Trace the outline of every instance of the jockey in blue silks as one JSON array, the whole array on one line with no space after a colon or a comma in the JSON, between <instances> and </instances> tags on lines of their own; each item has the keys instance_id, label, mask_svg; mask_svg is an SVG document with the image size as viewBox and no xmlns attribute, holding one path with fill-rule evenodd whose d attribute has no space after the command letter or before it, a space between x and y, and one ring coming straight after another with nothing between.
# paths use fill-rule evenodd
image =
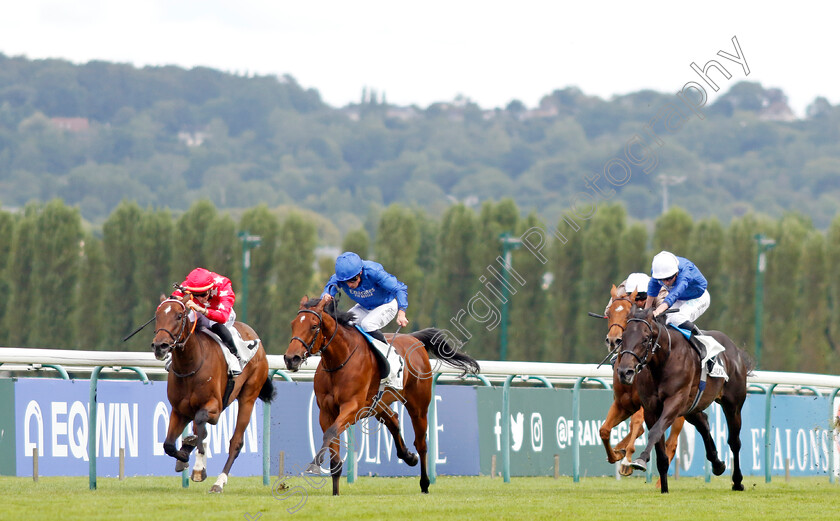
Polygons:
<instances>
[{"instance_id":1,"label":"jockey in blue silks","mask_svg":"<svg viewBox=\"0 0 840 521\"><path fill-rule=\"evenodd\" d=\"M652 263L651 278L648 285L647 298L645 305L646 309L652 307L653 303L652 295L657 295L663 286L668 290L668 294L660 305L654 309L653 315L657 316L672 307L678 307L678 311L668 314L665 323L675 325L692 333L689 340L701 356L701 361L705 356L706 352L704 344L695 338L701 333L694 323L708 308L710 304L710 296L707 290L707 281L698 268L688 259L679 257L668 251L662 251L654 257Z\"/></svg>"}]
</instances>

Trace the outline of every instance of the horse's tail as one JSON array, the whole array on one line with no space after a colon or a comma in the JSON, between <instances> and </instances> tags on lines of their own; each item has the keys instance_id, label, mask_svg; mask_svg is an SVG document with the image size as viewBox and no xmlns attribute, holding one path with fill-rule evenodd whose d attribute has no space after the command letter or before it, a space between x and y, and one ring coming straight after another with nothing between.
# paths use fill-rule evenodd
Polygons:
<instances>
[{"instance_id":1,"label":"horse's tail","mask_svg":"<svg viewBox=\"0 0 840 521\"><path fill-rule=\"evenodd\" d=\"M259 393L259 398L265 403L269 403L275 398L276 394L276 390L274 386L271 378L269 376L266 380Z\"/></svg>"},{"instance_id":2,"label":"horse's tail","mask_svg":"<svg viewBox=\"0 0 840 521\"><path fill-rule=\"evenodd\" d=\"M474 359L458 350L458 348L452 346L446 339L447 332L434 328L427 328L409 334L422 342L427 350L446 363L463 371L463 375L470 374L478 374L480 370L478 362Z\"/></svg>"}]
</instances>

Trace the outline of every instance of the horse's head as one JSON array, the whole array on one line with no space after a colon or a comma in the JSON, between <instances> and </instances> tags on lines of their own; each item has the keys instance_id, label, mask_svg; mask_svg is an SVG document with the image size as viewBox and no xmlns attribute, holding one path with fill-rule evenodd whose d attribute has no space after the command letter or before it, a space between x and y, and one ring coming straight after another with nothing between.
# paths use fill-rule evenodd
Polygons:
<instances>
[{"instance_id":1,"label":"horse's head","mask_svg":"<svg viewBox=\"0 0 840 521\"><path fill-rule=\"evenodd\" d=\"M305 296L301 299L298 315L291 321L292 337L284 357L287 369L296 372L308 356L318 354L324 345L325 339L322 329L324 325L324 315L330 316L324 311L326 300L310 300Z\"/></svg>"},{"instance_id":2,"label":"horse's head","mask_svg":"<svg viewBox=\"0 0 840 521\"><path fill-rule=\"evenodd\" d=\"M615 370L621 382L626 385L632 384L635 376L645 368L652 360L659 347L658 340L661 326L653 317L653 309L644 310L636 308L632 315L627 320L626 327L623 334L622 344L623 348L620 352L615 364Z\"/></svg>"},{"instance_id":3,"label":"horse's head","mask_svg":"<svg viewBox=\"0 0 840 521\"><path fill-rule=\"evenodd\" d=\"M641 301L637 300L637 291L635 290L629 295L625 294L619 295L616 286L612 285L611 296L613 300L608 309L606 315L609 324L607 335L605 339L607 347L611 352L621 347L622 342L622 337L634 304L640 307L644 302L643 298Z\"/></svg>"},{"instance_id":4,"label":"horse's head","mask_svg":"<svg viewBox=\"0 0 840 521\"><path fill-rule=\"evenodd\" d=\"M162 301L155 314L155 321L156 327L153 340L151 345L158 360L162 360L174 348L183 346L190 335L195 325L195 317L191 315L184 302L187 297L177 298L171 297Z\"/></svg>"}]
</instances>

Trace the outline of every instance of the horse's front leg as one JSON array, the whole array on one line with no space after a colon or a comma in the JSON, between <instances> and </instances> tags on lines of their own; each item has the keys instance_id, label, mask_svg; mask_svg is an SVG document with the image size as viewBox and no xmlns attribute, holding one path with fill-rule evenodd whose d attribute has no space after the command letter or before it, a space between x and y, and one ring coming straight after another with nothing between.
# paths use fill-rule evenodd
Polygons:
<instances>
[{"instance_id":1,"label":"horse's front leg","mask_svg":"<svg viewBox=\"0 0 840 521\"><path fill-rule=\"evenodd\" d=\"M622 446L620 442L615 449L611 446L610 441L611 432L614 427L629 417L631 413L620 407L615 400L611 405L605 420L600 429L599 433L607 454L607 459L609 463L616 463L622 458L622 454L616 451ZM621 442L623 443L627 442L629 435Z\"/></svg>"},{"instance_id":2,"label":"horse's front leg","mask_svg":"<svg viewBox=\"0 0 840 521\"><path fill-rule=\"evenodd\" d=\"M632 457L635 451L635 442L644 433L644 410L640 409L632 415L630 422L630 429L625 439L620 442L621 449L624 453L620 466L619 472L621 475L628 476L632 475L633 469L631 465Z\"/></svg>"},{"instance_id":3,"label":"horse's front leg","mask_svg":"<svg viewBox=\"0 0 840 521\"><path fill-rule=\"evenodd\" d=\"M189 420L173 409L170 415L169 424L166 437L163 444L164 453L178 460L176 464L176 472L180 472L186 467L178 464L188 462L191 451L195 448L194 443L189 443L185 439L180 450L176 449L175 442L182 433Z\"/></svg>"},{"instance_id":4,"label":"horse's front leg","mask_svg":"<svg viewBox=\"0 0 840 521\"><path fill-rule=\"evenodd\" d=\"M647 470L647 463L656 443L662 440L665 432L677 418L680 406L685 400L681 393L666 399L663 404L662 411L657 419L656 412L644 408L645 422L648 427L648 442L645 448L639 456L631 464L635 469L645 471Z\"/></svg>"},{"instance_id":5,"label":"horse's front leg","mask_svg":"<svg viewBox=\"0 0 840 521\"><path fill-rule=\"evenodd\" d=\"M204 440L206 439L207 431L206 425L210 415L207 409L202 409L197 412L193 421L193 428L195 441L194 442L198 449L197 455L191 476L192 481L197 482L202 482L206 479L207 475L206 469L207 463Z\"/></svg>"},{"instance_id":6,"label":"horse's front leg","mask_svg":"<svg viewBox=\"0 0 840 521\"><path fill-rule=\"evenodd\" d=\"M659 441L655 444L655 448L657 457L657 468L660 478L660 483L661 493L668 493L668 475L667 477L670 462L666 453L666 447L664 437L661 437Z\"/></svg>"},{"instance_id":7,"label":"horse's front leg","mask_svg":"<svg viewBox=\"0 0 840 521\"><path fill-rule=\"evenodd\" d=\"M339 480L342 469L342 464L340 454L340 436L348 427L354 423L358 413L362 408L362 404L358 401L344 403L341 407L339 413L332 423L327 423L329 415L325 415L323 409L320 416L321 425L324 432L322 446L316 455L313 461L307 468L305 473L321 474L321 463L328 458L331 465L330 470L333 480L333 495L339 495Z\"/></svg>"}]
</instances>

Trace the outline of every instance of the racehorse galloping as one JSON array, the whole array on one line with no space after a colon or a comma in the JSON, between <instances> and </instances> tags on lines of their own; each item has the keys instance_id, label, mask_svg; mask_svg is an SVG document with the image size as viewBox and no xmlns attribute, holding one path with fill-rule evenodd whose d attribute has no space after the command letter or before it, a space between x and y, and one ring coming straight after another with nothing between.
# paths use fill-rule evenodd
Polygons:
<instances>
[{"instance_id":1,"label":"racehorse galloping","mask_svg":"<svg viewBox=\"0 0 840 521\"><path fill-rule=\"evenodd\" d=\"M664 432L680 414L696 428L704 442L707 457L715 475L721 475L727 467L719 458L704 410L715 400L721 405L727 421L729 446L733 455L732 490L744 491L740 466L740 447L741 412L747 393L746 379L751 367L751 359L724 334L718 331L708 331L704 333L718 341L726 350L717 356L728 375L728 382L724 378L708 377L704 390L700 390L701 369L698 354L681 333L664 325L660 319L654 319L652 311L636 309L623 334L623 348L620 352L615 369L622 383L629 385L634 383L644 408L645 421L649 430L648 444L638 458L632 462L633 467L644 471L655 446L662 493L668 492L667 474L669 463L665 451ZM698 392L703 392L696 401Z\"/></svg>"},{"instance_id":2,"label":"racehorse galloping","mask_svg":"<svg viewBox=\"0 0 840 521\"><path fill-rule=\"evenodd\" d=\"M622 383L614 369L613 380L614 401L599 432L606 451L609 464L621 460L620 474L627 476L632 475L633 469L630 463L634 452L636 439L644 432L644 411L641 407L641 401L635 386ZM636 293L635 289L629 296L619 296L617 288L613 284L611 292L613 301L608 308L606 316L609 325L606 340L607 345L611 353L617 351L621 345L623 333L626 327L628 318L635 301ZM686 419L680 415L673 423L666 445L666 452L670 463L676 453L678 438ZM629 433L613 448L610 444L611 429L629 417L631 418Z\"/></svg>"},{"instance_id":3,"label":"racehorse galloping","mask_svg":"<svg viewBox=\"0 0 840 521\"><path fill-rule=\"evenodd\" d=\"M235 399L239 401L239 405L235 429L230 441L228 457L222 472L209 492L222 492L232 466L242 447L244 432L248 424L257 397L268 403L274 396L274 388L268 376L268 364L262 342L255 354L235 380L229 395L225 396L228 379L227 363L219 345L204 331L195 332L195 314L186 308L185 302L192 297L188 294L181 298L171 297L163 301L156 311L156 330L152 345L156 358L162 360L171 351L172 360L167 383L167 395L172 408L166 438L163 445L165 453L177 459L176 473L186 468L191 451L198 446L198 453L192 474L193 481L204 481L206 477L206 457L203 442L207 434L206 423L216 424L222 411ZM244 323L236 322L235 326L245 341L259 339L253 329ZM181 450L176 450L175 442L191 419L194 426L194 435L183 440Z\"/></svg>"},{"instance_id":4,"label":"racehorse galloping","mask_svg":"<svg viewBox=\"0 0 840 521\"><path fill-rule=\"evenodd\" d=\"M420 490L428 494L429 480L427 473L426 443L427 413L431 398L432 372L427 350L431 351L436 357L467 373L476 374L479 370L478 362L468 356L457 351L447 343L441 330L430 328L403 335L385 335L388 340L405 360L404 387L401 392L386 387L380 400L374 403L380 384L380 370L375 356L361 332L350 324L354 317L351 313L336 313L334 303L304 297L300 303L300 310L291 324L293 337L284 358L287 368L296 372L307 356L320 354L321 358L314 377L314 389L320 412L319 421L323 434L323 445L308 468L307 472L320 473L321 462L329 455L334 495L339 495L339 480L342 469L339 445L341 433L351 425L370 415L385 424L395 441L397 456L410 466L421 465ZM398 399L403 403L411 419L414 430L416 454L409 451L400 433L398 415L388 406Z\"/></svg>"}]
</instances>

